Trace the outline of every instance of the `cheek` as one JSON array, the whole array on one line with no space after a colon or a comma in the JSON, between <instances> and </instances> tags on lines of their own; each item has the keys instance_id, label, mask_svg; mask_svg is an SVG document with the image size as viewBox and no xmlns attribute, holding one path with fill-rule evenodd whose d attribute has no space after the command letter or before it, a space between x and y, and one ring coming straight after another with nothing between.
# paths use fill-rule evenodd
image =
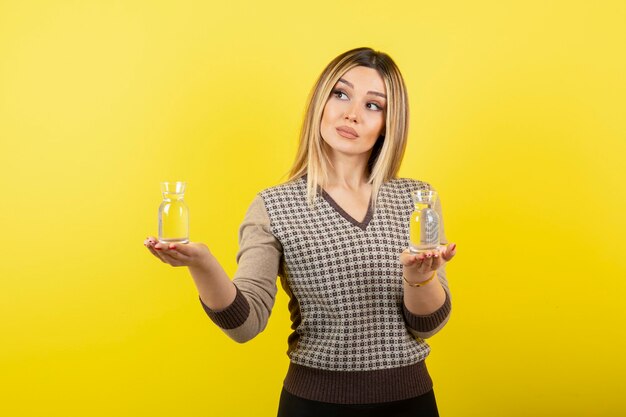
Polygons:
<instances>
[{"instance_id":1,"label":"cheek","mask_svg":"<svg viewBox=\"0 0 626 417\"><path fill-rule=\"evenodd\" d=\"M326 122L329 118L330 109L328 103L327 103L324 108L323 112L322 113L322 119L321 117L322 122Z\"/></svg>"},{"instance_id":2,"label":"cheek","mask_svg":"<svg viewBox=\"0 0 626 417\"><path fill-rule=\"evenodd\" d=\"M327 140L327 134L329 130L333 125L332 116L332 110L331 106L326 105L323 111L321 120L320 125L320 132L323 140Z\"/></svg>"},{"instance_id":3,"label":"cheek","mask_svg":"<svg viewBox=\"0 0 626 417\"><path fill-rule=\"evenodd\" d=\"M322 120L333 120L336 118L337 114L340 110L339 111L339 106L331 100L329 100L326 104L323 111Z\"/></svg>"},{"instance_id":4,"label":"cheek","mask_svg":"<svg viewBox=\"0 0 626 417\"><path fill-rule=\"evenodd\" d=\"M324 132L327 130L329 125L328 118L326 111L324 111L322 115L320 126L320 131L322 132L322 136L324 136Z\"/></svg>"},{"instance_id":5,"label":"cheek","mask_svg":"<svg viewBox=\"0 0 626 417\"><path fill-rule=\"evenodd\" d=\"M337 121L338 115L341 111L338 106L331 101L329 101L325 106L322 114L321 123L320 127L322 131L333 128Z\"/></svg>"},{"instance_id":6,"label":"cheek","mask_svg":"<svg viewBox=\"0 0 626 417\"><path fill-rule=\"evenodd\" d=\"M378 124L379 130L379 135L384 133L386 126L385 117L384 113L381 113L379 120L379 126Z\"/></svg>"},{"instance_id":7,"label":"cheek","mask_svg":"<svg viewBox=\"0 0 626 417\"><path fill-rule=\"evenodd\" d=\"M371 120L370 126L372 134L373 135L377 138L383 133L385 128L384 117L380 116L381 117L376 117Z\"/></svg>"}]
</instances>

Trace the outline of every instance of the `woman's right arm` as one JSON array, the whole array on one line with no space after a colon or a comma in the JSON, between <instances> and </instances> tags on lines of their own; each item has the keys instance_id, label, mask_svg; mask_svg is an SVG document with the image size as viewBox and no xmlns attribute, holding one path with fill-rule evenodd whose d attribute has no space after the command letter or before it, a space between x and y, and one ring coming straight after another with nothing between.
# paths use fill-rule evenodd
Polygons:
<instances>
[{"instance_id":1,"label":"woman's right arm","mask_svg":"<svg viewBox=\"0 0 626 417\"><path fill-rule=\"evenodd\" d=\"M276 280L282 255L282 245L270 232L270 221L262 198L258 194L250 206L240 227L239 234L239 250L237 254L238 267L232 282L217 260L203 243L175 244L173 249L166 248L151 237L152 243L148 242L147 247L163 261L175 266L188 266L199 293L202 306L207 314L229 337L240 343L250 340L265 328L274 303L277 290Z\"/></svg>"},{"instance_id":2,"label":"woman's right arm","mask_svg":"<svg viewBox=\"0 0 626 417\"><path fill-rule=\"evenodd\" d=\"M232 304L236 294L236 288L222 267L205 244L193 242L186 244L172 244L168 245L161 243L154 237L148 237L144 244L153 254L163 262L175 266L187 266L198 290L202 302L212 310L221 310Z\"/></svg>"},{"instance_id":3,"label":"woman's right arm","mask_svg":"<svg viewBox=\"0 0 626 417\"><path fill-rule=\"evenodd\" d=\"M204 305L213 310L223 310L232 304L237 294L236 287L230 279L225 271L214 256L210 255L207 259L205 264L197 267L191 266L189 268L190 273L198 290L200 298Z\"/></svg>"}]
</instances>

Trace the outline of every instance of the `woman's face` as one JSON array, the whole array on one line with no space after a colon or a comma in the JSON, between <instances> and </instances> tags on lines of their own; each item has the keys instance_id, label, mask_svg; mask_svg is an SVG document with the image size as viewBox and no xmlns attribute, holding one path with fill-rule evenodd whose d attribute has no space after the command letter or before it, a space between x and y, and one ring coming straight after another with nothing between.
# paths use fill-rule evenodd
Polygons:
<instances>
[{"instance_id":1,"label":"woman's face","mask_svg":"<svg viewBox=\"0 0 626 417\"><path fill-rule=\"evenodd\" d=\"M384 132L385 124L386 92L383 79L375 69L359 66L348 71L342 76L334 87L324 109L321 122L321 135L325 143L335 152L351 155L369 154L380 135Z\"/></svg>"}]
</instances>

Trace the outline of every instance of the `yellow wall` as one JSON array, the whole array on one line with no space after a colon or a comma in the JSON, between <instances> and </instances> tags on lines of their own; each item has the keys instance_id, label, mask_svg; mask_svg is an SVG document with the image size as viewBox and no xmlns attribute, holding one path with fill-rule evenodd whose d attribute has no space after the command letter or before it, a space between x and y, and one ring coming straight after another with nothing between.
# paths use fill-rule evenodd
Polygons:
<instances>
[{"instance_id":1,"label":"yellow wall","mask_svg":"<svg viewBox=\"0 0 626 417\"><path fill-rule=\"evenodd\" d=\"M101 1L4 1L0 2L0 147L2 259L0 274L0 414L8 416L274 416L288 359L285 354L289 323L285 294L281 292L266 331L248 344L237 345L212 324L201 309L193 283L184 268L172 268L151 257L141 242L156 232L161 179L182 179L189 182L186 200L191 210L191 240L206 242L230 274L236 270L237 228L255 193L284 179L293 159L305 100L318 73L330 59L349 48L367 45L390 53L406 76L412 107L410 140L401 174L432 182L441 192L448 238L458 243L458 256L448 268L454 303L453 319L431 342L433 350L429 361L442 416L614 416L626 414L621 385L626 373L623 295L626 289L625 222L626 88L626 7L624 1L413 1L305 2Z\"/></svg>"}]
</instances>

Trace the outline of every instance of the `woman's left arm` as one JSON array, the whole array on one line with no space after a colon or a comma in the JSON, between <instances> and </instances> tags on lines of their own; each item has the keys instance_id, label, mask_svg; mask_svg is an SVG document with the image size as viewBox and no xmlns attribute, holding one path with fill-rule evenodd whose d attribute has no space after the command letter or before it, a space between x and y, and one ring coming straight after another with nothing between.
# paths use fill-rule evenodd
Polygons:
<instances>
[{"instance_id":1,"label":"woman's left arm","mask_svg":"<svg viewBox=\"0 0 626 417\"><path fill-rule=\"evenodd\" d=\"M414 255L406 249L399 258L403 266L403 283L404 287L403 306L403 312L409 331L416 336L423 339L430 337L440 330L449 319L451 309L450 294L446 276L445 265L456 255L456 244L447 244L443 227L443 220L439 200L435 206L440 218L440 241L443 245L437 250L429 251Z\"/></svg>"}]
</instances>

